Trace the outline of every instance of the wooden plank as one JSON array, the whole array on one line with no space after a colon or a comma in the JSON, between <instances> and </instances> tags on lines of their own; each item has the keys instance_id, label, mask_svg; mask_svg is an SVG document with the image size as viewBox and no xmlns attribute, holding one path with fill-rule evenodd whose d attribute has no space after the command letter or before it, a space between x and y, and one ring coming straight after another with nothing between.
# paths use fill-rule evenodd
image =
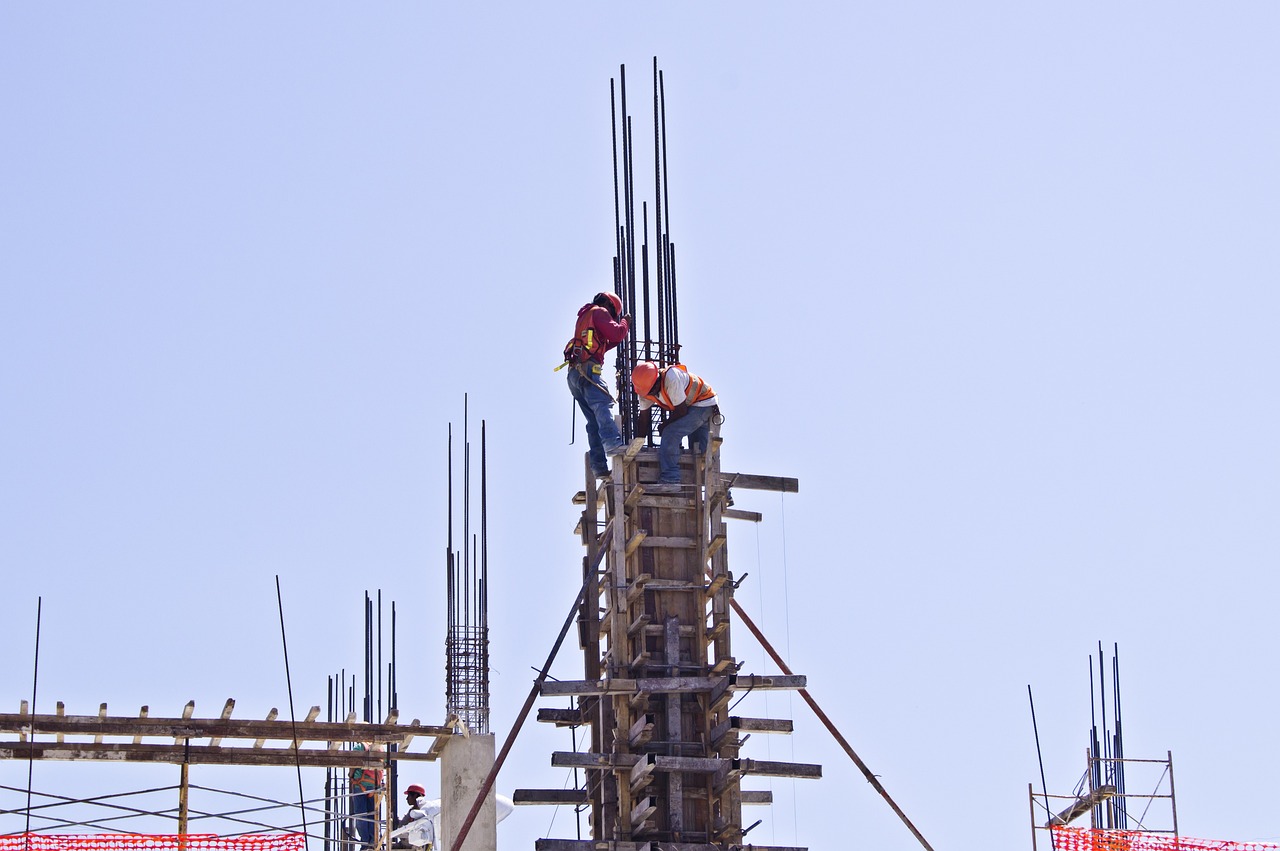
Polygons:
<instances>
[{"instance_id":1,"label":"wooden plank","mask_svg":"<svg viewBox=\"0 0 1280 851\"><path fill-rule=\"evenodd\" d=\"M658 810L652 803L652 799L646 796L640 799L638 803L632 807L630 814L631 825L633 830L637 830L650 817Z\"/></svg>"},{"instance_id":2,"label":"wooden plank","mask_svg":"<svg viewBox=\"0 0 1280 851\"><path fill-rule=\"evenodd\" d=\"M1060 827L1068 824L1075 819L1088 812L1096 805L1116 795L1117 787L1109 784L1100 786L1096 789L1078 797L1071 805L1054 816L1046 823L1046 827Z\"/></svg>"},{"instance_id":3,"label":"wooden plank","mask_svg":"<svg viewBox=\"0 0 1280 851\"><path fill-rule=\"evenodd\" d=\"M763 517L762 513L730 508L725 508L721 513L722 518L727 519L734 519L757 523L762 522Z\"/></svg>"},{"instance_id":4,"label":"wooden plank","mask_svg":"<svg viewBox=\"0 0 1280 851\"><path fill-rule=\"evenodd\" d=\"M725 472L721 474L726 488L738 488L789 493L798 493L798 478L778 477Z\"/></svg>"},{"instance_id":5,"label":"wooden plank","mask_svg":"<svg viewBox=\"0 0 1280 851\"><path fill-rule=\"evenodd\" d=\"M56 714L59 716L65 716L65 704L61 701L56 702ZM58 734L55 740L61 744L64 740L63 734ZM144 718L147 713L147 707L144 706L141 713ZM138 743L136 739L134 743Z\"/></svg>"},{"instance_id":6,"label":"wooden plank","mask_svg":"<svg viewBox=\"0 0 1280 851\"><path fill-rule=\"evenodd\" d=\"M647 548L695 549L697 546L697 539L692 537L676 536L648 536L640 546Z\"/></svg>"},{"instance_id":7,"label":"wooden plank","mask_svg":"<svg viewBox=\"0 0 1280 851\"><path fill-rule=\"evenodd\" d=\"M634 638L637 633L642 631L652 620L652 616L646 613L639 616L633 623L629 625L627 630L628 636Z\"/></svg>"},{"instance_id":8,"label":"wooden plank","mask_svg":"<svg viewBox=\"0 0 1280 851\"><path fill-rule=\"evenodd\" d=\"M793 720L787 719L773 719L740 717L734 716L730 719L734 724L735 728L744 731L756 733L779 734L791 734L794 730Z\"/></svg>"},{"instance_id":9,"label":"wooden plank","mask_svg":"<svg viewBox=\"0 0 1280 851\"><path fill-rule=\"evenodd\" d=\"M653 577L648 573L641 573L628 585L625 596L625 605L628 607L632 606L644 593L646 583Z\"/></svg>"},{"instance_id":10,"label":"wooden plank","mask_svg":"<svg viewBox=\"0 0 1280 851\"><path fill-rule=\"evenodd\" d=\"M733 686L738 689L765 690L778 690L801 689L807 687L807 677L803 675L747 675L737 674L731 676Z\"/></svg>"},{"instance_id":11,"label":"wooden plank","mask_svg":"<svg viewBox=\"0 0 1280 851\"><path fill-rule=\"evenodd\" d=\"M616 768L622 768L631 769L643 757L632 754L606 754L583 752L569 752L557 751L552 753L551 765L558 767L574 767L588 769L599 769L612 770Z\"/></svg>"},{"instance_id":12,"label":"wooden plank","mask_svg":"<svg viewBox=\"0 0 1280 851\"><path fill-rule=\"evenodd\" d=\"M589 802L588 796L585 789L518 789L513 793L512 802L517 805L583 805Z\"/></svg>"},{"instance_id":13,"label":"wooden plank","mask_svg":"<svg viewBox=\"0 0 1280 851\"><path fill-rule=\"evenodd\" d=\"M571 696L613 694L625 694L641 691L653 693L686 692L704 692L713 690L724 681L732 681L734 677L667 677L663 678L619 679L593 681L569 680L544 682L541 691L543 696ZM795 679L781 676L767 677L738 676L737 680L742 683L741 688L768 689L804 687L803 681L798 685L776 685L776 681Z\"/></svg>"},{"instance_id":14,"label":"wooden plank","mask_svg":"<svg viewBox=\"0 0 1280 851\"><path fill-rule=\"evenodd\" d=\"M720 772L728 767L732 761L716 757L687 757L658 755L654 757L655 770L662 772L675 772L707 774Z\"/></svg>"},{"instance_id":15,"label":"wooden plank","mask_svg":"<svg viewBox=\"0 0 1280 851\"><path fill-rule=\"evenodd\" d=\"M748 732L752 733L781 734L793 732L793 721L783 719L769 719L747 718L732 716L716 725L712 730L711 739L713 747L719 747L724 738L731 732Z\"/></svg>"},{"instance_id":16,"label":"wooden plank","mask_svg":"<svg viewBox=\"0 0 1280 851\"><path fill-rule=\"evenodd\" d=\"M544 839L536 839L535 844L535 851L654 851L655 845L649 842L636 842L592 840ZM673 851L688 851L683 846L673 845L663 842L663 848ZM723 851L717 847L714 851Z\"/></svg>"},{"instance_id":17,"label":"wooden plank","mask_svg":"<svg viewBox=\"0 0 1280 851\"><path fill-rule=\"evenodd\" d=\"M273 722L278 716L278 709L272 706L266 718L266 722ZM255 740L253 747L260 748L265 744L266 738L259 738ZM330 742L330 749L337 749L337 743L335 742ZM135 739L135 743L138 743L139 739Z\"/></svg>"},{"instance_id":18,"label":"wooden plank","mask_svg":"<svg viewBox=\"0 0 1280 851\"><path fill-rule=\"evenodd\" d=\"M106 702L100 704L98 717L101 719L106 717L108 707ZM99 734L95 736L94 741L97 744L101 744L103 736ZM193 707L193 703L188 705ZM35 728L33 724L33 734ZM179 740L175 738L175 743Z\"/></svg>"},{"instance_id":19,"label":"wooden plank","mask_svg":"<svg viewBox=\"0 0 1280 851\"><path fill-rule=\"evenodd\" d=\"M708 561L725 545L727 538L725 534L717 534L710 542L704 555L704 561Z\"/></svg>"},{"instance_id":20,"label":"wooden plank","mask_svg":"<svg viewBox=\"0 0 1280 851\"><path fill-rule=\"evenodd\" d=\"M650 695L648 691L640 690L628 698L628 703L629 707L632 712L642 712L648 709Z\"/></svg>"},{"instance_id":21,"label":"wooden plank","mask_svg":"<svg viewBox=\"0 0 1280 851\"><path fill-rule=\"evenodd\" d=\"M628 741L632 748L638 747L650 741L652 737L655 724L654 716L650 714L641 714L631 726L628 732Z\"/></svg>"},{"instance_id":22,"label":"wooden plank","mask_svg":"<svg viewBox=\"0 0 1280 851\"><path fill-rule=\"evenodd\" d=\"M352 751L331 751L320 748L291 748L212 747L201 745L87 743L75 744L38 743L34 745L12 743L0 744L0 759L31 759L64 761L95 760L181 764L235 765L325 767L337 768L364 767L373 769L385 767L385 753L376 754L367 759L353 758ZM435 759L432 755L395 752L390 755L394 761Z\"/></svg>"},{"instance_id":23,"label":"wooden plank","mask_svg":"<svg viewBox=\"0 0 1280 851\"><path fill-rule=\"evenodd\" d=\"M644 437L636 437L630 443L624 453L620 456L625 464L633 461L644 447L646 440Z\"/></svg>"},{"instance_id":24,"label":"wooden plank","mask_svg":"<svg viewBox=\"0 0 1280 851\"><path fill-rule=\"evenodd\" d=\"M227 698L219 720L225 721L230 719L232 713L235 705L234 699ZM221 745L223 736L215 736L210 739L210 746L217 747ZM135 744L139 742L135 738Z\"/></svg>"},{"instance_id":25,"label":"wooden plank","mask_svg":"<svg viewBox=\"0 0 1280 851\"><path fill-rule=\"evenodd\" d=\"M570 726L579 726L585 723L580 709L576 708L565 709L549 708L538 708L537 721L544 723L552 723L559 727Z\"/></svg>"},{"instance_id":26,"label":"wooden plank","mask_svg":"<svg viewBox=\"0 0 1280 851\"><path fill-rule=\"evenodd\" d=\"M346 742L373 741L388 742L399 741L408 733L424 736L451 735L451 728L423 725L416 720L406 725L359 724L353 719L348 722L299 721L296 725L287 720L257 721L253 720L143 717L73 716L42 715L30 716L0 713L0 733L20 733L29 725L37 734L50 735L61 733L68 735L128 737L144 736L173 738L178 745L185 739L220 737L238 739L262 739L292 741L295 725L300 741L337 741ZM106 712L104 703L100 713Z\"/></svg>"},{"instance_id":27,"label":"wooden plank","mask_svg":"<svg viewBox=\"0 0 1280 851\"><path fill-rule=\"evenodd\" d=\"M625 555L629 557L636 551L648 537L647 531L642 530L638 530L627 543L625 550Z\"/></svg>"},{"instance_id":28,"label":"wooden plank","mask_svg":"<svg viewBox=\"0 0 1280 851\"><path fill-rule=\"evenodd\" d=\"M789 777L811 779L819 779L822 775L822 766L817 764L792 763L743 759L734 761L735 767L740 769L743 774L759 776Z\"/></svg>"},{"instance_id":29,"label":"wooden plank","mask_svg":"<svg viewBox=\"0 0 1280 851\"><path fill-rule=\"evenodd\" d=\"M743 790L740 792L742 805L771 805L773 802L773 796L771 791L767 790Z\"/></svg>"},{"instance_id":30,"label":"wooden plank","mask_svg":"<svg viewBox=\"0 0 1280 851\"><path fill-rule=\"evenodd\" d=\"M645 636L660 636L664 634L664 628L660 625L650 625L645 628ZM694 627L686 625L680 625L680 636L683 638L690 638L694 636L696 632Z\"/></svg>"}]
</instances>

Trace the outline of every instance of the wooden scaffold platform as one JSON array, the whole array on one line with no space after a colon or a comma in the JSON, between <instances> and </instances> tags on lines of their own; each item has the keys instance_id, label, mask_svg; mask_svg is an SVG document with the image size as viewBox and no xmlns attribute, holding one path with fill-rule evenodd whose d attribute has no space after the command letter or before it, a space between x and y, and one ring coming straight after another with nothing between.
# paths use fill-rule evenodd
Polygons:
<instances>
[{"instance_id":1,"label":"wooden scaffold platform","mask_svg":"<svg viewBox=\"0 0 1280 851\"><path fill-rule=\"evenodd\" d=\"M726 519L760 520L759 514L732 509L731 487L797 492L798 480L721 472L718 428L705 455L683 454L681 493L672 496L645 492L658 477L657 451L638 439L614 460L614 474L598 483L588 467L585 488L574 499L584 507L577 530L585 544L584 579L589 585L576 621L585 664L583 680L544 682L543 697L573 697L572 709L540 708L540 722L589 728L589 752L554 752L552 765L584 769L585 786L567 790L516 790L516 804L570 804L590 807L591 840L540 839L539 851L644 851L659 842L664 851L710 851L744 844L743 804L771 804L771 792L742 790L742 780L754 776L819 778L821 765L754 760L740 756L742 738L749 733L791 733L792 721L731 716L733 697L751 691L804 688L805 676L743 674L731 648L730 612L735 586L728 564Z\"/></svg>"}]
</instances>

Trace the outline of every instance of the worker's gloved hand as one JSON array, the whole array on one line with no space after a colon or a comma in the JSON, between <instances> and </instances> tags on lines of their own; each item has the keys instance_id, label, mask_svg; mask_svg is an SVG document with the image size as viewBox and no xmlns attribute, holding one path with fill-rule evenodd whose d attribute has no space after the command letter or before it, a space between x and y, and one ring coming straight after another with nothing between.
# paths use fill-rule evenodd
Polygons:
<instances>
[{"instance_id":1,"label":"worker's gloved hand","mask_svg":"<svg viewBox=\"0 0 1280 851\"><path fill-rule=\"evenodd\" d=\"M632 315L628 313L629 314L625 314L621 317L621 321L627 323L629 327L633 323Z\"/></svg>"},{"instance_id":2,"label":"worker's gloved hand","mask_svg":"<svg viewBox=\"0 0 1280 851\"><path fill-rule=\"evenodd\" d=\"M649 414L645 411L637 414L633 421L633 433L636 437L645 438L649 437L651 433L652 423Z\"/></svg>"}]
</instances>

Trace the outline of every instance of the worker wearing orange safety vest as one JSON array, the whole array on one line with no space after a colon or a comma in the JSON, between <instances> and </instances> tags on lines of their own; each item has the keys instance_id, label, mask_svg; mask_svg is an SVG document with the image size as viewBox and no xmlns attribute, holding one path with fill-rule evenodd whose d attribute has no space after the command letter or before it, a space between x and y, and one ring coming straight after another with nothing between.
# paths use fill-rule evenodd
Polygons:
<instances>
[{"instance_id":1,"label":"worker wearing orange safety vest","mask_svg":"<svg viewBox=\"0 0 1280 851\"><path fill-rule=\"evenodd\" d=\"M660 482L658 486L646 488L651 493L674 492L680 483L679 457L683 438L688 437L691 449L696 453L705 452L709 442L711 421L719 412L717 396L709 384L680 363L666 368L645 360L632 369L631 380L639 401L640 412L646 412L655 405L673 414L660 427L661 441L659 449Z\"/></svg>"},{"instance_id":2,"label":"worker wearing orange safety vest","mask_svg":"<svg viewBox=\"0 0 1280 851\"><path fill-rule=\"evenodd\" d=\"M618 454L626 447L612 412L613 396L602 376L604 355L624 340L629 332L629 316L622 315L622 300L613 292L601 292L579 310L573 337L565 347L564 354L565 362L558 369L568 366L567 381L571 393L584 415L588 440L590 464L595 475L601 477L609 475L608 457Z\"/></svg>"}]
</instances>

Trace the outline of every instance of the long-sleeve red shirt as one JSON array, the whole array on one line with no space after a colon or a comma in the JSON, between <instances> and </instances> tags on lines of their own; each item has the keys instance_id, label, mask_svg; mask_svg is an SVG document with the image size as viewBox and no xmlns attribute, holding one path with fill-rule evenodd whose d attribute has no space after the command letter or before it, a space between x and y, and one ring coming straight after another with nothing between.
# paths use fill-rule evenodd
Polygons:
<instances>
[{"instance_id":1,"label":"long-sleeve red shirt","mask_svg":"<svg viewBox=\"0 0 1280 851\"><path fill-rule=\"evenodd\" d=\"M575 336L581 339L586 329L591 328L598 342L604 345L598 345L590 357L598 363L603 363L604 354L624 340L629 332L629 325L625 318L615 322L607 308L592 304L587 304L582 307L578 313Z\"/></svg>"}]
</instances>

